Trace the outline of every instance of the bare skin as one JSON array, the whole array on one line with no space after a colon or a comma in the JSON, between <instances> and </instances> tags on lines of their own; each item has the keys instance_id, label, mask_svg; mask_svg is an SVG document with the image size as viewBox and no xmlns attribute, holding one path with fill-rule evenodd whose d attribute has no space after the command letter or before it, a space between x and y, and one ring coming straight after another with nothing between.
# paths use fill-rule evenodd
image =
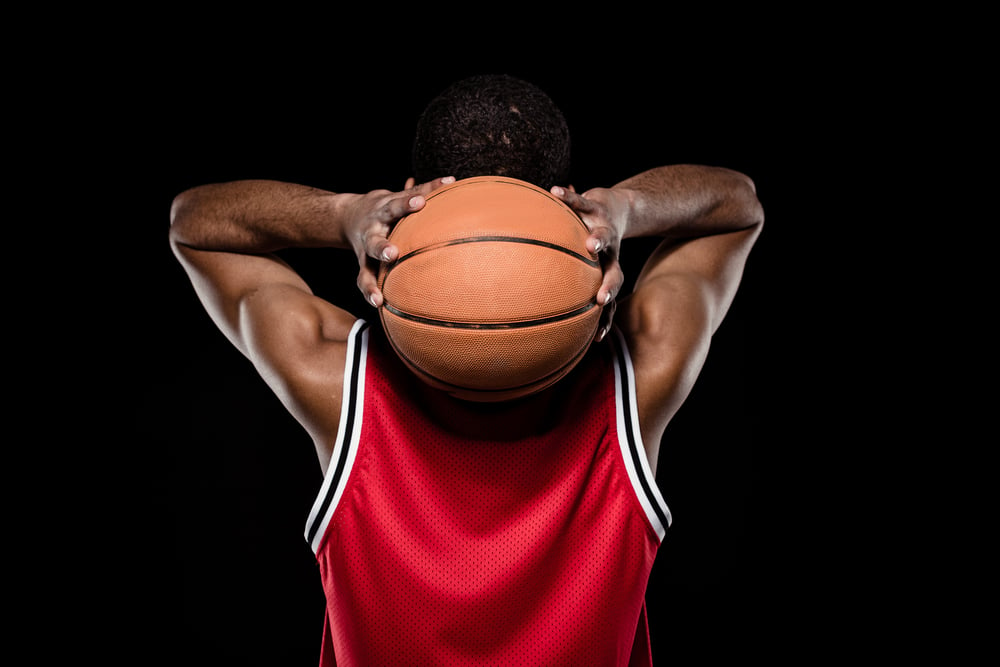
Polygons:
<instances>
[{"instance_id":1,"label":"bare skin","mask_svg":"<svg viewBox=\"0 0 1000 667\"><path fill-rule=\"evenodd\" d=\"M300 275L271 253L284 248L334 247L353 252L359 266L357 286L372 305L382 304L375 280L377 261L395 259L399 251L388 242L388 234L396 220L425 206L425 196L451 179L416 185L411 180L402 191L377 190L366 194L333 193L297 185L267 181L248 181L202 186L179 194L172 208L171 245L207 310L224 334L251 362L287 408L312 437L325 474L339 426L341 396L348 338L356 316L314 295ZM666 427L691 390L707 356L711 338L725 316L739 286L746 260L763 224L763 212L749 177L723 168L678 165L649 170L609 188L596 188L580 194L566 188L553 188L553 193L578 212L591 231L588 247L604 256L605 275L597 300L605 304L605 320L597 338L606 335L612 313L627 340L634 363L640 430L651 467L655 470L660 440ZM630 295L615 302L624 280L618 260L622 238L656 236L664 239L645 264ZM490 408L465 405L460 408L481 411L486 430L499 423L528 425L543 414L545 401L530 401ZM434 397L427 408L446 414L455 403L443 394Z\"/></svg>"}]
</instances>

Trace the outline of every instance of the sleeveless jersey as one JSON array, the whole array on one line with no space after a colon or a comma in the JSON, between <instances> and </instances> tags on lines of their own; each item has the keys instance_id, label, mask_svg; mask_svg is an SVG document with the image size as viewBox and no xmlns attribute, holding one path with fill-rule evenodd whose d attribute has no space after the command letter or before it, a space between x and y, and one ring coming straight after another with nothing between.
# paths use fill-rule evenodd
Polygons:
<instances>
[{"instance_id":1,"label":"sleeveless jersey","mask_svg":"<svg viewBox=\"0 0 1000 667\"><path fill-rule=\"evenodd\" d=\"M356 322L349 343L339 433L325 479L307 522L306 538L316 556L328 605L320 666L615 666L652 664L644 599L650 570L670 517L647 461L639 433L631 359L620 332L591 348L584 360L547 395L552 404L542 424L518 440L468 438L459 427L486 410L504 411L503 403L486 407L454 400L445 423L432 420L420 406L429 389L400 365L387 342L363 321Z\"/></svg>"}]
</instances>

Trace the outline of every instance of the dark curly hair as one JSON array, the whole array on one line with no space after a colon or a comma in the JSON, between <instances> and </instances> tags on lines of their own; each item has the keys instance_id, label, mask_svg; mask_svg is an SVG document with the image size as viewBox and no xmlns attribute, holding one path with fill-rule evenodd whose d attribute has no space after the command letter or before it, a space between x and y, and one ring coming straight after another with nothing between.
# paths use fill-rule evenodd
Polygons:
<instances>
[{"instance_id":1,"label":"dark curly hair","mask_svg":"<svg viewBox=\"0 0 1000 667\"><path fill-rule=\"evenodd\" d=\"M418 122L412 155L413 174L418 183L451 174L458 179L484 175L500 175L527 181L545 189L568 183L570 160L570 135L564 116L548 95L531 83L506 75L481 75L461 80L453 84L428 104Z\"/></svg>"}]
</instances>

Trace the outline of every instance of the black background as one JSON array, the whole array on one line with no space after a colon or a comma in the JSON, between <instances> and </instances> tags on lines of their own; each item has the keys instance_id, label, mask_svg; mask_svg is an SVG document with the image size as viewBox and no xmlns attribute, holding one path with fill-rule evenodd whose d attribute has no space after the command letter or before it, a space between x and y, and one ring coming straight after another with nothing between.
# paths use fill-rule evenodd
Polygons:
<instances>
[{"instance_id":1,"label":"black background","mask_svg":"<svg viewBox=\"0 0 1000 667\"><path fill-rule=\"evenodd\" d=\"M660 454L658 482L675 519L658 554L647 597L655 663L697 654L700 660L795 657L789 638L825 634L831 558L843 547L827 536L813 486L826 477L813 444L827 432L811 415L803 376L817 372L809 302L817 292L809 227L817 224L816 203L833 199L817 171L843 137L824 119L851 111L852 83L814 46L809 28L768 40L736 19L722 35L714 23L663 13L570 21L559 14L512 22L506 13L448 29L427 9L398 16L301 16L271 21L272 16L158 17L121 39L94 46L95 57L73 70L78 87L66 94L96 111L69 129L83 177L99 173L88 211L89 245L100 283L114 289L88 289L83 318L100 323L91 376L113 383L89 415L108 437L79 456L94 473L87 490L99 500L84 531L96 563L89 579L114 611L98 614L85 642L98 654L126 656L137 664L231 665L316 665L322 629L323 601L317 569L301 532L321 480L310 440L205 315L167 243L170 202L178 192L201 183L247 178L283 179L341 192L400 187L409 175L409 145L420 109L452 80L476 73L504 71L543 87L564 111L573 135L573 183L578 190L609 185L656 165L684 162L729 166L754 178L768 221L748 264L743 285L690 398L668 429ZM317 292L363 316L371 314L354 289L354 258L344 253L311 250L287 255ZM635 240L622 248L625 273L633 280L651 244Z\"/></svg>"}]
</instances>

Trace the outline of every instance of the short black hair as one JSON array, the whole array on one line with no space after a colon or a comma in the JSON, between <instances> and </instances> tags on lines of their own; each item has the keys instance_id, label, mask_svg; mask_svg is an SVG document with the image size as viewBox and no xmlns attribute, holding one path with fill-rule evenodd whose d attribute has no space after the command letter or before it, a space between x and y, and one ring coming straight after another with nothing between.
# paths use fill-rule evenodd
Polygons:
<instances>
[{"instance_id":1,"label":"short black hair","mask_svg":"<svg viewBox=\"0 0 1000 667\"><path fill-rule=\"evenodd\" d=\"M454 83L429 103L419 119L412 153L413 177L420 183L450 175L458 179L487 175L500 175L527 181L545 189L568 184L570 164L570 133L563 114L550 97L535 85L508 75L478 75Z\"/></svg>"}]
</instances>

